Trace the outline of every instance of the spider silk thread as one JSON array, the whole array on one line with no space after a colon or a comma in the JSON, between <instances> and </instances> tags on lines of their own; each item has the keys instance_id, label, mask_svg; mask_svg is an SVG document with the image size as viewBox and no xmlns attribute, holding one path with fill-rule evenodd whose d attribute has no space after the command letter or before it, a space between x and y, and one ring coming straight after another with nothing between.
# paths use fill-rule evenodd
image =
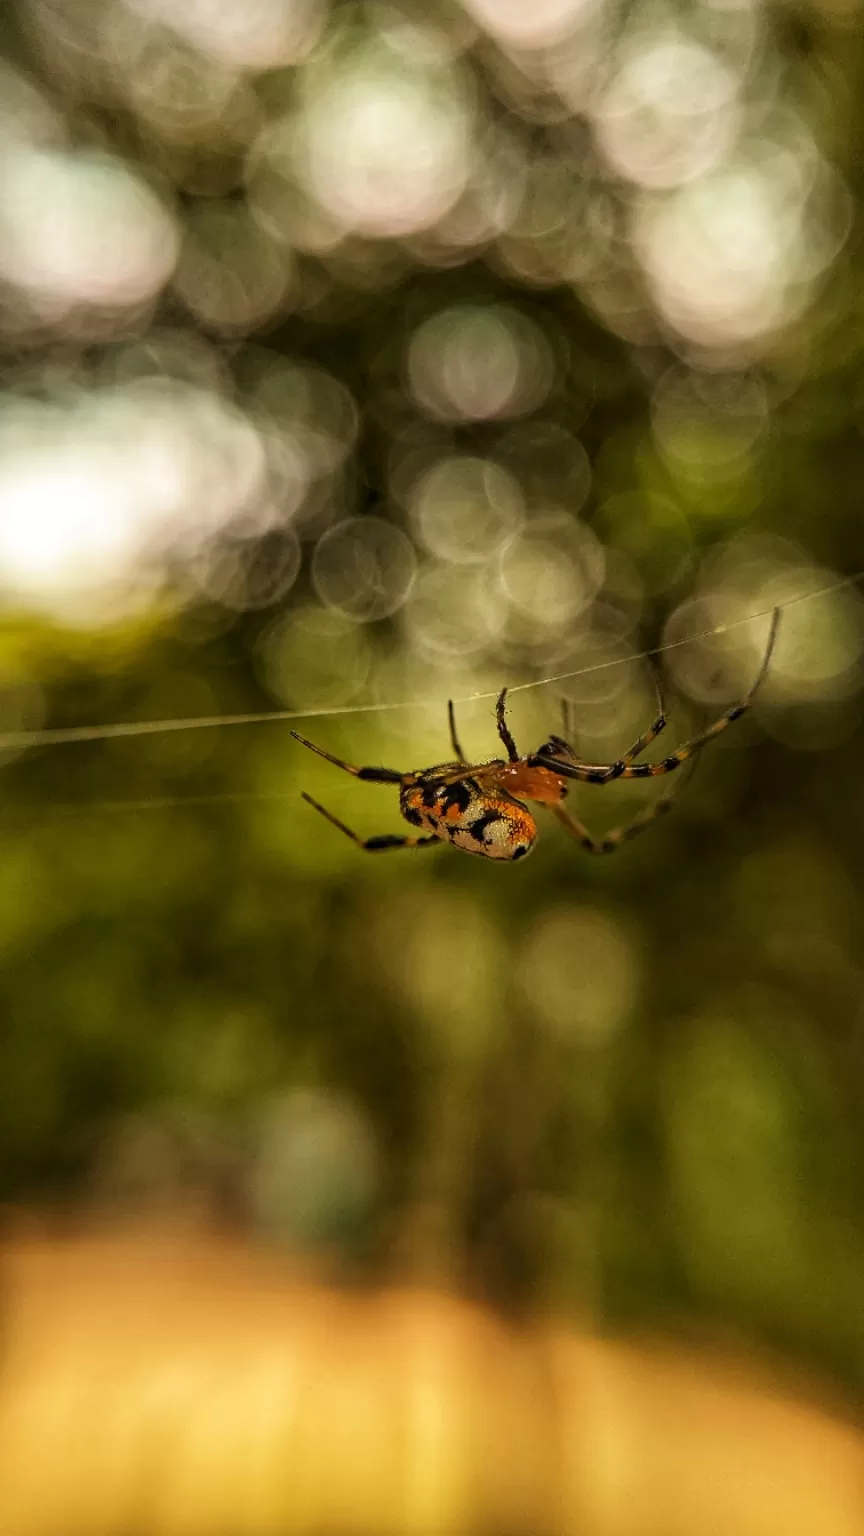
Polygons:
<instances>
[{"instance_id":1,"label":"spider silk thread","mask_svg":"<svg viewBox=\"0 0 864 1536\"><path fill-rule=\"evenodd\" d=\"M407 700L318 708L114 723L97 726L66 727L0 732L0 749L20 749L29 747L61 745L191 730L370 714L396 710L443 708L447 702L439 699ZM631 655L618 657L573 670L514 685L508 689L508 694L515 694L586 676L662 655L669 651L734 630L788 608L826 596L864 581L864 570L814 590L783 601L741 617ZM500 690L470 693L452 701L455 706L496 698Z\"/></svg>"}]
</instances>

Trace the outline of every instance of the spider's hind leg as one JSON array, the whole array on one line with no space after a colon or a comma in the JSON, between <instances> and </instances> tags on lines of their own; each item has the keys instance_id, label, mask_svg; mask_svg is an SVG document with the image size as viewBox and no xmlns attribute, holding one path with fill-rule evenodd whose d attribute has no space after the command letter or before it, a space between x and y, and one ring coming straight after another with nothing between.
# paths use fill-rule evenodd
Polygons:
<instances>
[{"instance_id":1,"label":"spider's hind leg","mask_svg":"<svg viewBox=\"0 0 864 1536\"><path fill-rule=\"evenodd\" d=\"M363 839L332 813L315 800L307 792L302 792L302 798L329 822L349 838L359 847L365 851L380 851L398 848L418 847L440 841L433 835L417 837L413 836L385 835Z\"/></svg>"},{"instance_id":2,"label":"spider's hind leg","mask_svg":"<svg viewBox=\"0 0 864 1536\"><path fill-rule=\"evenodd\" d=\"M637 835L672 809L686 781L692 778L698 760L694 760L688 772L677 781L675 788L638 813L631 821L612 830L600 838L595 838L584 824L580 821L561 803L550 807L556 818L569 834L590 854L606 854L614 852L624 843Z\"/></svg>"}]
</instances>

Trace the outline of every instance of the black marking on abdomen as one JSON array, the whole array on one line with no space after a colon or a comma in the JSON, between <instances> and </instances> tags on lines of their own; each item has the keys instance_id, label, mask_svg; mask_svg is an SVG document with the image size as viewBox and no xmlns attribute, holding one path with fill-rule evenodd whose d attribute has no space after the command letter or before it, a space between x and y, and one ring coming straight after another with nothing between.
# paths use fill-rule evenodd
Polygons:
<instances>
[{"instance_id":1,"label":"black marking on abdomen","mask_svg":"<svg viewBox=\"0 0 864 1536\"><path fill-rule=\"evenodd\" d=\"M487 846L483 834L487 827L505 820L504 816L498 811L488 811L469 825L460 829L469 835L483 847Z\"/></svg>"},{"instance_id":2,"label":"black marking on abdomen","mask_svg":"<svg viewBox=\"0 0 864 1536\"><path fill-rule=\"evenodd\" d=\"M424 824L424 819L421 813L414 807L403 805L401 808L404 819L412 825L421 828Z\"/></svg>"},{"instance_id":3,"label":"black marking on abdomen","mask_svg":"<svg viewBox=\"0 0 864 1536\"><path fill-rule=\"evenodd\" d=\"M477 789L472 787L468 781L460 780L445 787L442 794L442 801L445 811L454 806L458 807L459 811L464 813L476 798Z\"/></svg>"}]
</instances>

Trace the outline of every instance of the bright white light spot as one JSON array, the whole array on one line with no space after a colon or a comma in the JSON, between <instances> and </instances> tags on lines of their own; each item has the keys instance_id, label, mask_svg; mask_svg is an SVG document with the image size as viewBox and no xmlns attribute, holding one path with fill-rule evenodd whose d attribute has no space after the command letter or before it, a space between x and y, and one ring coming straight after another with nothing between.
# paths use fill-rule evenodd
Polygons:
<instances>
[{"instance_id":1,"label":"bright white light spot","mask_svg":"<svg viewBox=\"0 0 864 1536\"><path fill-rule=\"evenodd\" d=\"M131 7L146 16L163 23L198 49L229 64L255 70L279 67L296 62L307 53L317 38L324 20L323 0L245 0L241 6L233 0L165 0L127 0Z\"/></svg>"},{"instance_id":2,"label":"bright white light spot","mask_svg":"<svg viewBox=\"0 0 864 1536\"><path fill-rule=\"evenodd\" d=\"M693 42L674 36L644 42L627 57L594 109L597 138L606 157L618 173L646 187L672 188L714 168L729 148L738 122L737 77L712 53Z\"/></svg>"},{"instance_id":3,"label":"bright white light spot","mask_svg":"<svg viewBox=\"0 0 864 1536\"><path fill-rule=\"evenodd\" d=\"M0 276L29 291L34 301L64 308L75 303L123 307L135 306L155 295L168 279L177 258L178 242L174 221L152 192L118 161L96 153L25 150L20 147L0 161Z\"/></svg>"},{"instance_id":4,"label":"bright white light spot","mask_svg":"<svg viewBox=\"0 0 864 1536\"><path fill-rule=\"evenodd\" d=\"M312 195L341 226L369 236L398 236L430 227L451 207L465 187L473 165L470 115L464 91L458 89L453 74L408 67L371 48L343 63L313 85L300 121L299 171Z\"/></svg>"},{"instance_id":5,"label":"bright white light spot","mask_svg":"<svg viewBox=\"0 0 864 1536\"><path fill-rule=\"evenodd\" d=\"M113 482L112 466L70 446L52 456L53 462L41 463L28 457L19 463L9 462L0 472L0 563L8 579L20 586L38 586L55 578L58 570L65 567L73 579L103 577L128 557L135 528Z\"/></svg>"},{"instance_id":6,"label":"bright white light spot","mask_svg":"<svg viewBox=\"0 0 864 1536\"><path fill-rule=\"evenodd\" d=\"M7 399L0 423L0 583L10 598L78 622L96 623L141 606L161 581L168 555L191 562L229 524L241 533L262 494L265 460L260 438L250 423L212 396L181 385L135 385L86 396L63 408Z\"/></svg>"},{"instance_id":7,"label":"bright white light spot","mask_svg":"<svg viewBox=\"0 0 864 1536\"><path fill-rule=\"evenodd\" d=\"M604 0L464 0L466 8L485 29L503 44L525 49L540 49L557 43L576 28L602 4Z\"/></svg>"},{"instance_id":8,"label":"bright white light spot","mask_svg":"<svg viewBox=\"0 0 864 1536\"><path fill-rule=\"evenodd\" d=\"M803 238L801 210L784 198L772 177L757 167L719 173L681 189L663 201L646 205L636 219L635 241L660 309L681 334L707 345L746 343L773 329L791 311L790 279L794 279L795 247Z\"/></svg>"}]
</instances>

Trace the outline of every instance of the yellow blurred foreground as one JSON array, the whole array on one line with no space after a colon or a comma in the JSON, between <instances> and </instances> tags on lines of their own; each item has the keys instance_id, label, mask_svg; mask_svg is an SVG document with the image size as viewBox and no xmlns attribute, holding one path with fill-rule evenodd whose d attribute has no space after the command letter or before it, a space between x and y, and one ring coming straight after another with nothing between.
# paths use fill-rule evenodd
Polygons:
<instances>
[{"instance_id":1,"label":"yellow blurred foreground","mask_svg":"<svg viewBox=\"0 0 864 1536\"><path fill-rule=\"evenodd\" d=\"M0 1530L3 1536L121 1536L240 1536L291 1533L573 1532L583 1536L799 1536L857 1536L864 1531L864 1435L812 1406L775 1394L694 1356L619 1346L544 1325L521 1330L478 1308L445 1296L409 1289L350 1295L299 1283L277 1262L243 1248L185 1239L15 1241L4 1250L0 1414Z\"/></svg>"}]
</instances>

